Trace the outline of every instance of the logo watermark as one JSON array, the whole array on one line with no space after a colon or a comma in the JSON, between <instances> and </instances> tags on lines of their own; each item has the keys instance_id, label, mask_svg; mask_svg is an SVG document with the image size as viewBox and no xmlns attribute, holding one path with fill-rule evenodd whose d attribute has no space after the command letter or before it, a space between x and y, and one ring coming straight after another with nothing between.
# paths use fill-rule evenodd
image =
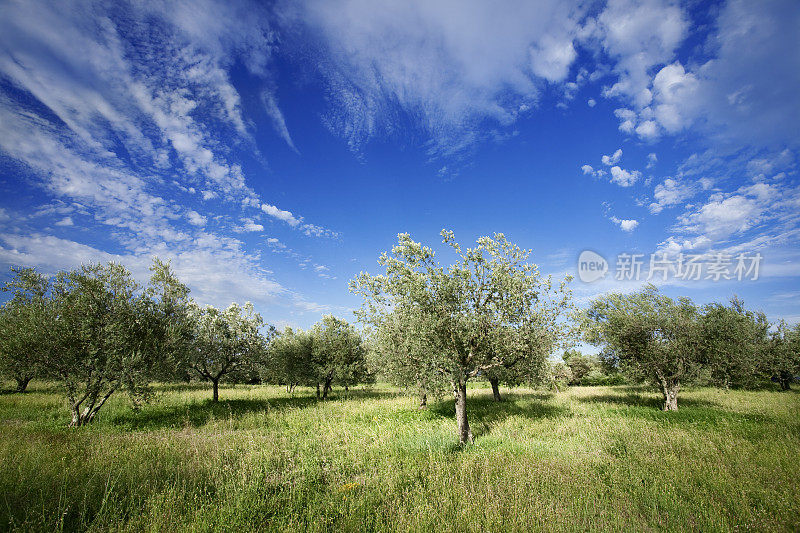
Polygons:
<instances>
[{"instance_id":1,"label":"logo watermark","mask_svg":"<svg viewBox=\"0 0 800 533\"><path fill-rule=\"evenodd\" d=\"M604 257L597 253L589 250L584 250L580 255L578 261L578 275L580 280L586 283L590 283L604 278L608 272L609 268L608 263Z\"/></svg>"},{"instance_id":2,"label":"logo watermark","mask_svg":"<svg viewBox=\"0 0 800 533\"><path fill-rule=\"evenodd\" d=\"M717 282L722 280L755 281L759 279L760 268L763 258L760 253L750 253L728 254L721 253L707 254L681 254L671 257L665 252L656 252L648 256L641 254L621 253L616 257L614 275L614 279L621 281L665 281L672 279L687 281L696 281L705 280ZM604 257L594 251L584 250L578 258L578 276L581 281L589 283L605 278L609 271L609 264Z\"/></svg>"}]
</instances>

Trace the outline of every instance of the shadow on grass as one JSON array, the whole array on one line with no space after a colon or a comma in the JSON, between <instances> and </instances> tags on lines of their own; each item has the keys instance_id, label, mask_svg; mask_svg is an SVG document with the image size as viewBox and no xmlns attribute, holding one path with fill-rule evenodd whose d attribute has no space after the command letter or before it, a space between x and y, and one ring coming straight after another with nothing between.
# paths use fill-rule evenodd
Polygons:
<instances>
[{"instance_id":1,"label":"shadow on grass","mask_svg":"<svg viewBox=\"0 0 800 533\"><path fill-rule=\"evenodd\" d=\"M663 400L659 398L648 395L643 395L637 392L630 391L623 395L607 394L599 394L577 398L577 400L583 403L604 403L618 405L653 408L659 410L663 407ZM705 400L701 400L690 398L681 398L679 395L678 402L679 408L684 407L703 407L707 408L720 407L717 403Z\"/></svg>"},{"instance_id":2,"label":"shadow on grass","mask_svg":"<svg viewBox=\"0 0 800 533\"><path fill-rule=\"evenodd\" d=\"M552 403L554 394L546 392L533 392L531 393L505 393L501 402L494 401L490 394L482 395L468 395L467 408L467 416L473 435L477 438L490 434L492 429L512 417L522 417L530 419L551 419L570 416L571 412L568 407ZM455 420L455 408L454 401L448 400L434 403L429 407L431 414ZM453 451L458 451L458 447Z\"/></svg>"},{"instance_id":3,"label":"shadow on grass","mask_svg":"<svg viewBox=\"0 0 800 533\"><path fill-rule=\"evenodd\" d=\"M800 432L800 422L784 420L762 413L744 413L726 409L723 404L707 400L678 397L678 411L666 412L662 410L663 400L656 396L648 395L641 389L632 389L624 394L598 394L575 399L584 403L593 403L627 407L623 415L660 424L712 429L722 427L739 431L751 438L762 437L769 433L764 426L774 426L787 427L793 432Z\"/></svg>"},{"instance_id":4,"label":"shadow on grass","mask_svg":"<svg viewBox=\"0 0 800 533\"><path fill-rule=\"evenodd\" d=\"M225 399L223 388L220 401L214 403L211 399L177 404L149 404L138 410L132 410L115 415L109 420L112 426L134 430L145 430L188 427L200 427L215 419L240 418L249 414L277 412L292 409L300 409L319 404L326 401L387 398L396 395L393 391L360 390L343 391L330 395L327 400L318 400L315 396L299 395L258 399L245 398Z\"/></svg>"}]
</instances>

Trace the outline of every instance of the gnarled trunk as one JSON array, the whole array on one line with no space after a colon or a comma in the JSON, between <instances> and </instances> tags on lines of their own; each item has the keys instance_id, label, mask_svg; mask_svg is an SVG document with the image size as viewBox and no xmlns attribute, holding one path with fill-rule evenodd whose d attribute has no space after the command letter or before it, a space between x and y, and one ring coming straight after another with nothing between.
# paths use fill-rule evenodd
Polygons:
<instances>
[{"instance_id":1,"label":"gnarled trunk","mask_svg":"<svg viewBox=\"0 0 800 533\"><path fill-rule=\"evenodd\" d=\"M212 379L213 389L213 394L212 401L214 402L218 402L219 400L219 378L215 378L217 379Z\"/></svg>"},{"instance_id":2,"label":"gnarled trunk","mask_svg":"<svg viewBox=\"0 0 800 533\"><path fill-rule=\"evenodd\" d=\"M32 378L28 377L15 377L16 385L16 392L20 393L24 393L26 390L28 385Z\"/></svg>"},{"instance_id":3,"label":"gnarled trunk","mask_svg":"<svg viewBox=\"0 0 800 533\"><path fill-rule=\"evenodd\" d=\"M470 429L467 417L466 408L467 391L466 390L466 381L454 383L455 409L456 419L458 428L459 438L461 444L471 443L473 440L473 436Z\"/></svg>"},{"instance_id":4,"label":"gnarled trunk","mask_svg":"<svg viewBox=\"0 0 800 533\"><path fill-rule=\"evenodd\" d=\"M792 374L785 372L781 372L779 378L779 382L782 390L787 391L791 389Z\"/></svg>"},{"instance_id":5,"label":"gnarled trunk","mask_svg":"<svg viewBox=\"0 0 800 533\"><path fill-rule=\"evenodd\" d=\"M662 391L664 402L663 411L677 411L678 407L677 398L680 387L679 380L675 379L661 379Z\"/></svg>"},{"instance_id":6,"label":"gnarled trunk","mask_svg":"<svg viewBox=\"0 0 800 533\"><path fill-rule=\"evenodd\" d=\"M332 376L328 376L324 384L322 396L322 400L327 399L328 392L332 389Z\"/></svg>"},{"instance_id":7,"label":"gnarled trunk","mask_svg":"<svg viewBox=\"0 0 800 533\"><path fill-rule=\"evenodd\" d=\"M427 394L426 390L423 386L419 386L419 409L427 409Z\"/></svg>"},{"instance_id":8,"label":"gnarled trunk","mask_svg":"<svg viewBox=\"0 0 800 533\"><path fill-rule=\"evenodd\" d=\"M491 385L493 396L494 401L499 402L501 401L501 398L499 388L499 379L495 378L490 378L489 380Z\"/></svg>"}]
</instances>

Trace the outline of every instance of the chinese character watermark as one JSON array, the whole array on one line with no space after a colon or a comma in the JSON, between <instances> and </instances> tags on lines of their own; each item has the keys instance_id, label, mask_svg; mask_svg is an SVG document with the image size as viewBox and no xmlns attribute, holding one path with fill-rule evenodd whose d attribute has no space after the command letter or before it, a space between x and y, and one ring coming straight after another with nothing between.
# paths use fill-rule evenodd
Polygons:
<instances>
[{"instance_id":1,"label":"chinese character watermark","mask_svg":"<svg viewBox=\"0 0 800 533\"><path fill-rule=\"evenodd\" d=\"M758 280L763 258L760 253L740 253L736 255L722 253L704 254L679 254L671 258L666 252L657 252L649 255L649 260L645 260L645 254L622 253L617 256L613 278L620 281L666 281L670 278L685 281L697 281L706 280L716 282L725 280L752 281ZM581 281L589 283L602 279L609 273L609 263L604 257L595 252L587 250L580 254L578 262L578 276Z\"/></svg>"}]
</instances>

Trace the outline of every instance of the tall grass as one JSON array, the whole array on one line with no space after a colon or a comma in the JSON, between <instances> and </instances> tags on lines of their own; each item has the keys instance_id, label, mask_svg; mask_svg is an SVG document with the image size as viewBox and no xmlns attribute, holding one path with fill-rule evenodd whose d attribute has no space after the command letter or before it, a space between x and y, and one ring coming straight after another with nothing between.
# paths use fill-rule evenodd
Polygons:
<instances>
[{"instance_id":1,"label":"tall grass","mask_svg":"<svg viewBox=\"0 0 800 533\"><path fill-rule=\"evenodd\" d=\"M281 387L245 386L222 388L220 404L211 404L206 388L163 386L153 403L133 412L123 396L113 399L89 428L68 429L64 404L56 392L38 383L29 394L0 394L0 530L246 531L253 530L465 531L662 530L800 530L800 395L796 392L694 390L682 393L678 413L660 413L656 394L627 387L583 387L555 394L519 389L494 404L489 390L471 389L468 409L477 442L463 449L457 446L452 401L434 403L428 411L415 410L415 399L387 386L338 394L326 402L316 401L308 389L289 396Z\"/></svg>"}]
</instances>

